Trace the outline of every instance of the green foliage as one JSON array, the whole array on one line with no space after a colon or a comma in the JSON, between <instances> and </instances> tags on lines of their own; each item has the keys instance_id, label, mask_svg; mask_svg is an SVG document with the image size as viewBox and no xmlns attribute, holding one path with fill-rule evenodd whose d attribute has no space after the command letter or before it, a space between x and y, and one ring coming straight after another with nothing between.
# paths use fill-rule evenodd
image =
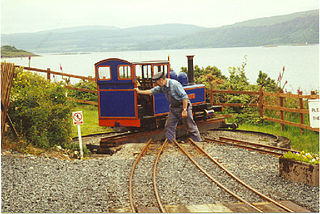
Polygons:
<instances>
[{"instance_id":1,"label":"green foliage","mask_svg":"<svg viewBox=\"0 0 320 214\"><path fill-rule=\"evenodd\" d=\"M206 88L210 88L210 84L212 84L214 86L221 84L228 79L227 78L227 77L223 75L222 74L221 70L215 66L207 66L206 68L202 67L201 68L197 65L195 65L194 72L195 83L201 84L205 84ZM188 71L186 67L181 67L181 71L187 73L188 73Z\"/></svg>"},{"instance_id":2,"label":"green foliage","mask_svg":"<svg viewBox=\"0 0 320 214\"><path fill-rule=\"evenodd\" d=\"M216 102L232 103L236 103L243 104L243 106L235 106L226 108L226 113L232 113L234 116L231 122L239 123L243 123L256 124L260 122L259 115L257 108L250 107L250 104L257 102L257 97L246 94L225 94L224 96L219 98ZM223 82L225 83L220 86L220 89L239 91L256 91L260 88L256 85L250 85L247 78L245 73L245 69L247 64L247 56L244 56L244 60L241 66L235 67L229 67L229 73L230 75L227 81Z\"/></svg>"},{"instance_id":3,"label":"green foliage","mask_svg":"<svg viewBox=\"0 0 320 214\"><path fill-rule=\"evenodd\" d=\"M60 85L56 83L50 83L43 78L44 77L25 71L21 68L16 70L16 75L14 78L10 98L11 104L8 110L8 112L20 136L21 136L28 142L40 148L48 148L57 145L64 147L66 147L70 141L71 129L71 117L70 104L67 100L65 94L65 89Z\"/></svg>"},{"instance_id":4,"label":"green foliage","mask_svg":"<svg viewBox=\"0 0 320 214\"><path fill-rule=\"evenodd\" d=\"M75 90L68 90L68 96L69 96L76 99L90 101L98 102L98 98L97 94L91 93L92 92L87 92ZM74 85L74 87L80 88L93 90L97 90L97 86L95 82L92 81L82 80L80 82Z\"/></svg>"},{"instance_id":5,"label":"green foliage","mask_svg":"<svg viewBox=\"0 0 320 214\"><path fill-rule=\"evenodd\" d=\"M274 81L276 80L271 79L268 75L260 70L259 73L258 77L256 81L258 85L258 86L263 87L264 90L270 92L277 92L279 89L276 82Z\"/></svg>"},{"instance_id":6,"label":"green foliage","mask_svg":"<svg viewBox=\"0 0 320 214\"><path fill-rule=\"evenodd\" d=\"M75 142L71 143L68 147L68 149L69 149L73 151L78 151L78 155L80 158L80 151L79 142ZM85 144L83 144L82 147L84 157L89 156L91 153L89 149L87 148Z\"/></svg>"},{"instance_id":7,"label":"green foliage","mask_svg":"<svg viewBox=\"0 0 320 214\"><path fill-rule=\"evenodd\" d=\"M249 85L248 79L247 78L245 74L245 68L247 64L247 56L244 56L244 60L241 66L242 67L229 67L229 72L230 74L229 81L226 82L225 87L232 90L247 90Z\"/></svg>"},{"instance_id":8,"label":"green foliage","mask_svg":"<svg viewBox=\"0 0 320 214\"><path fill-rule=\"evenodd\" d=\"M282 156L287 159L293 159L299 161L306 162L312 164L319 164L319 154L307 153L303 151L300 153L288 152Z\"/></svg>"}]
</instances>

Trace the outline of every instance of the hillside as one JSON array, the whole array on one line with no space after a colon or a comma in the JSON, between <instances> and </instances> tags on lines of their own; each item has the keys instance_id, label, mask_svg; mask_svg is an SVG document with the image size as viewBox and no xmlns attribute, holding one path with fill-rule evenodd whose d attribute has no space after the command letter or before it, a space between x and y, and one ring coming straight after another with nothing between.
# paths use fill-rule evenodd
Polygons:
<instances>
[{"instance_id":1,"label":"hillside","mask_svg":"<svg viewBox=\"0 0 320 214\"><path fill-rule=\"evenodd\" d=\"M142 26L122 29L113 27L94 26L90 27L87 26L68 29L59 29L47 31L43 31L34 33L4 34L2 36L2 44L7 45L13 45L16 47L36 52L77 52L84 51L88 52L93 51L111 51L132 50L137 48L136 45L142 42L146 42L154 40L164 40L181 36L196 32L206 28L198 27L200 26L177 24L168 24L164 25Z\"/></svg>"},{"instance_id":2,"label":"hillside","mask_svg":"<svg viewBox=\"0 0 320 214\"><path fill-rule=\"evenodd\" d=\"M20 57L37 56L39 56L34 54L33 53L22 50L19 50L12 46L2 46L1 49L1 58L19 57Z\"/></svg>"},{"instance_id":3,"label":"hillside","mask_svg":"<svg viewBox=\"0 0 320 214\"><path fill-rule=\"evenodd\" d=\"M216 28L205 28L193 25L175 24L171 24L144 26L125 28L124 29L110 26L83 26L71 28L58 29L33 33L7 34L2 34L2 45L12 45L19 48L35 52L83 52L106 51L139 50L173 49L190 48L238 47L247 46L280 45L290 45L313 44L319 43L319 10L314 10L291 14L250 20Z\"/></svg>"},{"instance_id":4,"label":"hillside","mask_svg":"<svg viewBox=\"0 0 320 214\"><path fill-rule=\"evenodd\" d=\"M292 17L292 19L285 19L285 21L278 21L279 19L272 21L276 24L271 24L272 19L263 19L216 28L208 29L203 31L173 39L154 42L157 46L148 43L140 44L139 47L145 49L149 48L160 49L166 49L171 48L175 49L188 48L210 48L233 47L247 47L254 46L277 45L290 45L313 44L319 43L319 16L317 14L300 17Z\"/></svg>"}]
</instances>

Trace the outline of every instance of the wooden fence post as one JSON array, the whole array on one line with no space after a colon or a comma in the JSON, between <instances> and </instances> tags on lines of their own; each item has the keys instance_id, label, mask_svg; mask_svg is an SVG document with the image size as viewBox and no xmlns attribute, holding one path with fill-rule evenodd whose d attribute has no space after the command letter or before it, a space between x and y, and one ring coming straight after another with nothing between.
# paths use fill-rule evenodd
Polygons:
<instances>
[{"instance_id":1,"label":"wooden fence post","mask_svg":"<svg viewBox=\"0 0 320 214\"><path fill-rule=\"evenodd\" d=\"M10 63L5 63L1 62L1 138L3 141L5 134L5 126L7 114L8 107L10 99L10 94L13 80L14 74L15 69L14 64Z\"/></svg>"},{"instance_id":2,"label":"wooden fence post","mask_svg":"<svg viewBox=\"0 0 320 214\"><path fill-rule=\"evenodd\" d=\"M279 100L280 107L284 107L284 97L281 97L280 95ZM280 110L280 118L283 122L284 118L284 111L282 110ZM284 125L283 123L279 124L281 125L281 131L285 130L284 129ZM279 89L279 93L282 94L283 92L282 88L280 91Z\"/></svg>"},{"instance_id":3,"label":"wooden fence post","mask_svg":"<svg viewBox=\"0 0 320 214\"><path fill-rule=\"evenodd\" d=\"M260 119L263 119L263 92L262 85L259 90L259 101L258 105L259 109Z\"/></svg>"},{"instance_id":4,"label":"wooden fence post","mask_svg":"<svg viewBox=\"0 0 320 214\"><path fill-rule=\"evenodd\" d=\"M47 79L50 83L50 68L47 68Z\"/></svg>"},{"instance_id":5,"label":"wooden fence post","mask_svg":"<svg viewBox=\"0 0 320 214\"><path fill-rule=\"evenodd\" d=\"M304 124L304 117L303 113L300 113L300 124ZM301 98L299 98L299 105L300 109L303 109L303 99ZM304 129L302 127L300 130L301 135L302 134L304 133ZM302 95L302 91L300 91L299 90L298 95Z\"/></svg>"}]
</instances>

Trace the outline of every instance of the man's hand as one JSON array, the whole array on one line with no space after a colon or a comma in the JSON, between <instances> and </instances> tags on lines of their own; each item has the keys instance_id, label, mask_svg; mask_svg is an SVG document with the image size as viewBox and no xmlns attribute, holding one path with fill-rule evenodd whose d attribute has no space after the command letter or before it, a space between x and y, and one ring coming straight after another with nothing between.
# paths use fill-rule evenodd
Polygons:
<instances>
[{"instance_id":1,"label":"man's hand","mask_svg":"<svg viewBox=\"0 0 320 214\"><path fill-rule=\"evenodd\" d=\"M152 93L151 89L145 90L141 90L137 88L134 88L138 94L151 95L152 95Z\"/></svg>"},{"instance_id":2,"label":"man's hand","mask_svg":"<svg viewBox=\"0 0 320 214\"><path fill-rule=\"evenodd\" d=\"M182 118L186 118L187 116L187 110L183 110L182 113Z\"/></svg>"}]
</instances>

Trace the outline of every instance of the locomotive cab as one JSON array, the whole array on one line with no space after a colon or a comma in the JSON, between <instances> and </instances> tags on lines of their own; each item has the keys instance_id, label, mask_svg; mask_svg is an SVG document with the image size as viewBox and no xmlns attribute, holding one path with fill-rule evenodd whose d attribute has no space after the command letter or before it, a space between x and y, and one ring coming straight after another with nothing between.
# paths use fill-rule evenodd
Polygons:
<instances>
[{"instance_id":1,"label":"locomotive cab","mask_svg":"<svg viewBox=\"0 0 320 214\"><path fill-rule=\"evenodd\" d=\"M137 94L134 88L136 87L135 74L132 63L124 60L112 58L100 61L95 64L95 70L98 93L98 101L99 123L100 126L118 127L140 127L140 119L138 118L137 99Z\"/></svg>"}]
</instances>

